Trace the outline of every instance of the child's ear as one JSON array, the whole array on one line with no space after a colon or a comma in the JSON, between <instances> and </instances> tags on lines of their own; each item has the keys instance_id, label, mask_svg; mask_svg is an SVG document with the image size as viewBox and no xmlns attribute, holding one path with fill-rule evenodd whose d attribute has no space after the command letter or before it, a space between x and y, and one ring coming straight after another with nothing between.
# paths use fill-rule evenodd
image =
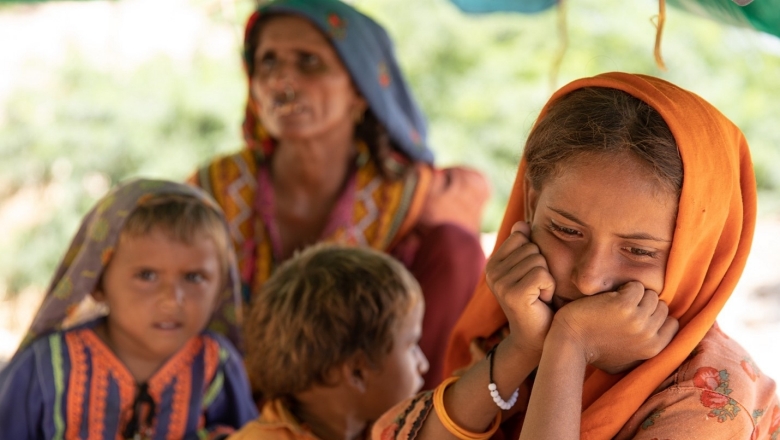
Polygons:
<instances>
[{"instance_id":1,"label":"child's ear","mask_svg":"<svg viewBox=\"0 0 780 440\"><path fill-rule=\"evenodd\" d=\"M105 294L103 290L102 282L102 278L98 284L95 288L91 293L92 298L97 302L99 303L104 302L105 298Z\"/></svg>"},{"instance_id":2,"label":"child's ear","mask_svg":"<svg viewBox=\"0 0 780 440\"><path fill-rule=\"evenodd\" d=\"M365 393L368 387L368 377L370 373L370 366L366 357L362 352L354 355L342 365L341 372L343 383L361 393Z\"/></svg>"},{"instance_id":3,"label":"child's ear","mask_svg":"<svg viewBox=\"0 0 780 440\"><path fill-rule=\"evenodd\" d=\"M524 205L525 219L524 219L527 223L531 223L533 219L535 210L539 199L539 192L533 186L528 176L526 176L525 179L524 189L524 193L525 207Z\"/></svg>"}]
</instances>

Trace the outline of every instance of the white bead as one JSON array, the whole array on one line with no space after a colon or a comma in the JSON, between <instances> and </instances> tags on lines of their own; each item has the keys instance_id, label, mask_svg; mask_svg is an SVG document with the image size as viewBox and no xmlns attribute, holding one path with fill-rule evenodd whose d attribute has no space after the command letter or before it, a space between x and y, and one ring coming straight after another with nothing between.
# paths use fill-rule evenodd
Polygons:
<instances>
[{"instance_id":1,"label":"white bead","mask_svg":"<svg viewBox=\"0 0 780 440\"><path fill-rule=\"evenodd\" d=\"M490 393L493 400L498 407L503 410L508 410L512 408L515 404L519 396L519 389L517 389L513 392L508 401L504 401L501 397L494 383L490 383L488 388L490 389Z\"/></svg>"}]
</instances>

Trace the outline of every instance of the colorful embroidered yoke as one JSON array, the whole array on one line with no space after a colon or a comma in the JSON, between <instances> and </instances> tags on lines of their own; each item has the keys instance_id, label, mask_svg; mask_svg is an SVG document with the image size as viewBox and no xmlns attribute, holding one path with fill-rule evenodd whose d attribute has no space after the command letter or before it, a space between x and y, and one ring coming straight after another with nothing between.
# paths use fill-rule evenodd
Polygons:
<instances>
[{"instance_id":1,"label":"colorful embroidered yoke","mask_svg":"<svg viewBox=\"0 0 780 440\"><path fill-rule=\"evenodd\" d=\"M726 335L715 325L682 365L647 399L613 438L617 440L690 439L726 439L741 438L755 440L775 440L780 437L780 407L775 391L775 382L761 372L744 349ZM415 440L424 422L433 409L431 392L426 392L399 404L384 415L374 426L372 438L378 440L400 439ZM516 418L508 420L494 438L513 439L518 437Z\"/></svg>"},{"instance_id":2,"label":"colorful embroidered yoke","mask_svg":"<svg viewBox=\"0 0 780 440\"><path fill-rule=\"evenodd\" d=\"M0 374L0 439L94 439L123 438L121 434L131 421L140 388L128 370L93 330L102 319L62 332L58 332L39 339L14 357L11 362ZM249 386L240 356L224 337L208 331L192 339L157 371L146 383L149 394L156 404L144 410L151 412L152 439L208 438L212 435L231 432L257 416L257 410L248 390Z\"/></svg>"},{"instance_id":3,"label":"colorful embroidered yoke","mask_svg":"<svg viewBox=\"0 0 780 440\"><path fill-rule=\"evenodd\" d=\"M223 208L228 220L231 235L235 245L242 282L246 288L251 286L251 292L257 292L273 271L276 265L282 261L280 238L274 219L273 202L274 195L266 163L262 156L250 150L243 151L215 160L198 172L194 183L208 191ZM336 242L352 245L368 246L380 250L387 250L412 228L422 205L431 177L431 169L422 164L401 180L390 180L382 177L372 161L366 161L349 178L344 191L337 202L319 241ZM245 291L245 301L251 297L250 293Z\"/></svg>"}]
</instances>

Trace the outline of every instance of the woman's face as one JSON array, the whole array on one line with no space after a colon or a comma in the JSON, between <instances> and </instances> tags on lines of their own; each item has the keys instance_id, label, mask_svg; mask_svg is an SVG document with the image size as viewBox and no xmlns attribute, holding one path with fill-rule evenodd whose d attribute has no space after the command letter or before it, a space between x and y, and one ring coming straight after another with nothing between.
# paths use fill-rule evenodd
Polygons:
<instances>
[{"instance_id":1,"label":"woman's face","mask_svg":"<svg viewBox=\"0 0 780 440\"><path fill-rule=\"evenodd\" d=\"M639 281L647 289L660 293L664 285L664 278L675 225L678 202L677 196L661 188L641 163L627 155L621 160L588 157L571 159L562 166L562 172L548 178L539 191L532 189L526 190L532 241L536 243L546 260L556 284L552 307L556 311L569 302L589 295L616 290L628 281Z\"/></svg>"},{"instance_id":2,"label":"woman's face","mask_svg":"<svg viewBox=\"0 0 780 440\"><path fill-rule=\"evenodd\" d=\"M309 139L336 130L353 132L356 119L365 111L366 105L353 86L351 78L331 44L316 27L304 18L282 15L271 19L263 25L254 57L254 71L251 80L251 89L262 124L272 137L279 139Z\"/></svg>"}]
</instances>

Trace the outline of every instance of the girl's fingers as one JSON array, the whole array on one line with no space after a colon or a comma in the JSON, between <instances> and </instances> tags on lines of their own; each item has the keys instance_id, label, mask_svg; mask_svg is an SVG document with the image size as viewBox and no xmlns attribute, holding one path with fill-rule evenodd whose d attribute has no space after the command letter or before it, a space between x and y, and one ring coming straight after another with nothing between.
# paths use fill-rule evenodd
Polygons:
<instances>
[{"instance_id":1,"label":"girl's fingers","mask_svg":"<svg viewBox=\"0 0 780 440\"><path fill-rule=\"evenodd\" d=\"M647 316L651 316L658 312L657 308L659 304L659 297L657 293L651 290L643 290L643 294L639 302L638 307L646 311Z\"/></svg>"},{"instance_id":2,"label":"girl's fingers","mask_svg":"<svg viewBox=\"0 0 780 440\"><path fill-rule=\"evenodd\" d=\"M530 272L537 268L546 273L550 278L546 260L541 254L537 252L533 252L534 245L530 242L527 246L533 249L527 249L522 252L519 250L509 258L490 266L486 271L486 277L489 286L494 289L494 293L505 294L518 289L517 285L525 285L529 282L534 283L534 281L522 281L528 277Z\"/></svg>"},{"instance_id":3,"label":"girl's fingers","mask_svg":"<svg viewBox=\"0 0 780 440\"><path fill-rule=\"evenodd\" d=\"M679 329L679 323L677 319L668 315L664 323L661 327L658 333L660 339L664 347L669 344L674 336L675 336Z\"/></svg>"},{"instance_id":4,"label":"girl's fingers","mask_svg":"<svg viewBox=\"0 0 780 440\"><path fill-rule=\"evenodd\" d=\"M519 222L514 223L511 229L511 234L518 232L527 237L530 237L530 226L527 222L521 221L517 221Z\"/></svg>"}]
</instances>

